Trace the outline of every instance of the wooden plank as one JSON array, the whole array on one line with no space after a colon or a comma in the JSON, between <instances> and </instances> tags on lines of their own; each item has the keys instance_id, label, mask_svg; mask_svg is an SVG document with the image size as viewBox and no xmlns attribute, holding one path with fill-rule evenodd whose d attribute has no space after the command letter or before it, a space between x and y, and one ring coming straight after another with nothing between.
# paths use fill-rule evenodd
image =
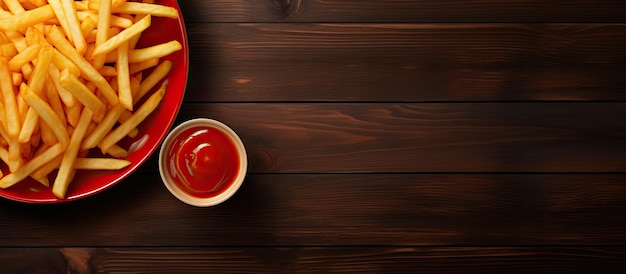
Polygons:
<instances>
[{"instance_id":1,"label":"wooden plank","mask_svg":"<svg viewBox=\"0 0 626 274\"><path fill-rule=\"evenodd\" d=\"M626 68L626 25L586 24L375 24L188 24L189 42L195 58L191 59L187 101L223 102L244 101L302 101L315 102L338 101L412 101L473 101L626 100L626 78L622 76Z\"/></svg>"},{"instance_id":2,"label":"wooden plank","mask_svg":"<svg viewBox=\"0 0 626 274\"><path fill-rule=\"evenodd\" d=\"M624 2L619 0L569 0L559 1L507 0L498 1L488 0L397 0L391 1L369 0L327 0L323 1L289 0L255 1L241 0L206 0L202 1L179 1L180 5L186 20L192 22L592 22L624 22L623 11L625 7Z\"/></svg>"},{"instance_id":3,"label":"wooden plank","mask_svg":"<svg viewBox=\"0 0 626 274\"><path fill-rule=\"evenodd\" d=\"M334 248L330 247L304 248L267 248L240 247L236 248L90 248L0 249L0 273L66 273L110 273L306 273L335 273L339 272L384 273L414 273L418 270L422 273L510 273L546 272L589 273L610 273L625 267L626 252L625 248L599 248L577 247L568 248L552 247L463 247L441 248L387 247Z\"/></svg>"},{"instance_id":4,"label":"wooden plank","mask_svg":"<svg viewBox=\"0 0 626 274\"><path fill-rule=\"evenodd\" d=\"M114 188L91 198L67 204L46 207L21 205L4 200L0 201L0 247L56 247L69 245L86 247L223 246L432 246L583 246L624 246L626 242L626 221L622 216L626 206L625 174L317 174L250 174L239 191L225 203L213 208L194 208L175 199L161 183L157 173L136 173Z\"/></svg>"},{"instance_id":5,"label":"wooden plank","mask_svg":"<svg viewBox=\"0 0 626 274\"><path fill-rule=\"evenodd\" d=\"M377 104L373 103L293 104L259 104L235 103L229 104L186 104L179 113L178 121L199 117L213 118L224 122L238 132L247 148L250 162L249 172L307 173L348 172L626 172L626 120L616 117L626 117L626 105L622 103L459 103L409 104L399 103Z\"/></svg>"}]
</instances>

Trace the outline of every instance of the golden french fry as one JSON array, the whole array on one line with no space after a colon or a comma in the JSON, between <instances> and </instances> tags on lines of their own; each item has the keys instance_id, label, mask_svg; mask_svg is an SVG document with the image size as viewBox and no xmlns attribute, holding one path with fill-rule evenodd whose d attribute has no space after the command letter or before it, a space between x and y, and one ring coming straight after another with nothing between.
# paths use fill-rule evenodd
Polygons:
<instances>
[{"instance_id":1,"label":"golden french fry","mask_svg":"<svg viewBox=\"0 0 626 274\"><path fill-rule=\"evenodd\" d=\"M62 68L67 69L73 74L77 76L81 74L81 72L80 68L60 52L54 48L53 49L53 56L52 61L56 68ZM61 69L57 69L58 72Z\"/></svg>"},{"instance_id":2,"label":"golden french fry","mask_svg":"<svg viewBox=\"0 0 626 274\"><path fill-rule=\"evenodd\" d=\"M88 4L89 0L85 0L87 1L75 1L75 6L78 12L79 11L85 11L89 9L88 6Z\"/></svg>"},{"instance_id":3,"label":"golden french fry","mask_svg":"<svg viewBox=\"0 0 626 274\"><path fill-rule=\"evenodd\" d=\"M110 14L110 26L113 27L118 27L124 29L129 27L133 24L133 20L115 15ZM99 20L99 15L93 12L89 11L80 11L78 12L77 12L79 20L82 21L89 17L90 18L95 21Z\"/></svg>"},{"instance_id":4,"label":"golden french fry","mask_svg":"<svg viewBox=\"0 0 626 274\"><path fill-rule=\"evenodd\" d=\"M49 173L56 169L58 169L60 165L63 158L63 154L62 153L58 155L55 158L41 166L32 172L31 172L30 176L33 178L42 178L46 177Z\"/></svg>"},{"instance_id":5,"label":"golden french fry","mask_svg":"<svg viewBox=\"0 0 626 274\"><path fill-rule=\"evenodd\" d=\"M38 43L33 45L27 47L27 48L11 58L8 64L11 71L18 71L22 68L21 67L30 62L38 56L41 47Z\"/></svg>"},{"instance_id":6,"label":"golden french fry","mask_svg":"<svg viewBox=\"0 0 626 274\"><path fill-rule=\"evenodd\" d=\"M34 7L38 7L43 6L47 4L47 0L30 0L28 1L32 3L36 6Z\"/></svg>"},{"instance_id":7,"label":"golden french fry","mask_svg":"<svg viewBox=\"0 0 626 274\"><path fill-rule=\"evenodd\" d=\"M47 79L47 71L52 59L52 51L50 47L45 47L39 50L38 61L28 82L29 83L28 88L38 96L42 94L43 87L46 79ZM36 110L30 108L27 113L25 120L21 128L18 138L21 143L29 142L33 133L37 128L39 119Z\"/></svg>"},{"instance_id":8,"label":"golden french fry","mask_svg":"<svg viewBox=\"0 0 626 274\"><path fill-rule=\"evenodd\" d=\"M4 0L4 2L11 13L15 14L19 14L25 12L25 10L21 3L17 0Z\"/></svg>"},{"instance_id":9,"label":"golden french fry","mask_svg":"<svg viewBox=\"0 0 626 274\"><path fill-rule=\"evenodd\" d=\"M118 170L128 166L132 163L128 160L109 158L77 158L75 164L75 169L90 170Z\"/></svg>"},{"instance_id":10,"label":"golden french fry","mask_svg":"<svg viewBox=\"0 0 626 274\"><path fill-rule=\"evenodd\" d=\"M132 75L147 69L150 68L157 66L159 64L159 60L155 58L156 59L150 59L142 62L134 63L130 64L129 71L130 74Z\"/></svg>"},{"instance_id":11,"label":"golden french fry","mask_svg":"<svg viewBox=\"0 0 626 274\"><path fill-rule=\"evenodd\" d=\"M60 72L58 68L54 65L50 66L48 71L49 75L49 78L51 82L54 86L59 96L63 102L66 106L71 107L75 105L76 101L75 97L61 85L59 80L60 76Z\"/></svg>"},{"instance_id":12,"label":"golden french fry","mask_svg":"<svg viewBox=\"0 0 626 274\"><path fill-rule=\"evenodd\" d=\"M75 76L66 69L61 72L60 79L59 79L62 87L74 95L74 97L86 107L90 109L93 113L94 118L97 122L103 117L107 109L106 105L84 84Z\"/></svg>"},{"instance_id":13,"label":"golden french fry","mask_svg":"<svg viewBox=\"0 0 626 274\"><path fill-rule=\"evenodd\" d=\"M123 42L118 49L117 69L118 71L117 75L118 83L118 92L120 104L128 110L133 111L133 97L131 92L130 77L129 70L128 53L129 49L128 46L128 42Z\"/></svg>"},{"instance_id":14,"label":"golden french fry","mask_svg":"<svg viewBox=\"0 0 626 274\"><path fill-rule=\"evenodd\" d=\"M139 21L135 23L131 26L123 30L118 34L110 38L103 43L97 46L92 54L94 57L98 55L103 55L108 53L119 47L122 43L126 42L136 35L140 35L143 31L149 27L151 23L151 16L148 15Z\"/></svg>"},{"instance_id":15,"label":"golden french fry","mask_svg":"<svg viewBox=\"0 0 626 274\"><path fill-rule=\"evenodd\" d=\"M110 131L118 120L120 115L125 110L121 105L117 105L110 109L99 124L96 127L85 139L82 144L81 149L90 149L96 147L101 141Z\"/></svg>"},{"instance_id":16,"label":"golden french fry","mask_svg":"<svg viewBox=\"0 0 626 274\"><path fill-rule=\"evenodd\" d=\"M50 127L56 136L59 143L64 147L68 144L69 140L69 136L61 119L54 111L50 105L49 105L30 89L25 83L20 86L20 92L27 102L31 107Z\"/></svg>"},{"instance_id":17,"label":"golden french fry","mask_svg":"<svg viewBox=\"0 0 626 274\"><path fill-rule=\"evenodd\" d=\"M26 163L19 169L7 175L0 180L0 188L6 188L11 186L21 181L27 177L34 171L48 162L54 159L55 157L63 152L63 147L59 144L55 144L47 149L46 151L35 157Z\"/></svg>"},{"instance_id":18,"label":"golden french fry","mask_svg":"<svg viewBox=\"0 0 626 274\"><path fill-rule=\"evenodd\" d=\"M9 161L9 153L7 149L3 146L0 146L0 160L6 163Z\"/></svg>"},{"instance_id":19,"label":"golden french fry","mask_svg":"<svg viewBox=\"0 0 626 274\"><path fill-rule=\"evenodd\" d=\"M0 89L2 93L2 97L5 105L5 117L7 133L9 137L14 137L18 136L21 128L20 121L20 116L17 101L15 94L15 89L11 82L2 79L6 79L10 77L12 78L11 74L9 70L9 64L5 58L0 58Z\"/></svg>"},{"instance_id":20,"label":"golden french fry","mask_svg":"<svg viewBox=\"0 0 626 274\"><path fill-rule=\"evenodd\" d=\"M60 0L48 0L49 5L51 6L55 15L58 20L60 25L64 31L68 36L68 38L70 41L72 40L70 28L68 24L70 24L69 23L65 14L65 11Z\"/></svg>"},{"instance_id":21,"label":"golden french fry","mask_svg":"<svg viewBox=\"0 0 626 274\"><path fill-rule=\"evenodd\" d=\"M109 32L111 17L111 0L100 0L99 7L98 20L95 44L96 47L101 45L108 40L109 36ZM95 67L98 68L104 64L106 56L102 55L100 56L95 56L93 62Z\"/></svg>"},{"instance_id":22,"label":"golden french fry","mask_svg":"<svg viewBox=\"0 0 626 274\"><path fill-rule=\"evenodd\" d=\"M167 42L153 46L148 47L139 49L134 49L129 52L129 63L135 63L142 62L151 59L157 59L168 55L172 53L182 49L182 45L176 39L171 41Z\"/></svg>"},{"instance_id":23,"label":"golden french fry","mask_svg":"<svg viewBox=\"0 0 626 274\"><path fill-rule=\"evenodd\" d=\"M24 163L24 162L21 156L21 149L22 151L21 143L15 138L11 138L9 141L9 158L8 162L6 162L8 166L10 171L13 172L17 171Z\"/></svg>"},{"instance_id":24,"label":"golden french fry","mask_svg":"<svg viewBox=\"0 0 626 274\"><path fill-rule=\"evenodd\" d=\"M113 145L107 150L107 154L115 158L122 159L122 158L126 158L128 155L128 151L124 149L118 145Z\"/></svg>"},{"instance_id":25,"label":"golden french fry","mask_svg":"<svg viewBox=\"0 0 626 274\"><path fill-rule=\"evenodd\" d=\"M64 107L66 115L67 121L67 123L74 127L77 125L80 117L80 113L82 112L83 106L83 105L78 103L73 106L66 106Z\"/></svg>"},{"instance_id":26,"label":"golden french fry","mask_svg":"<svg viewBox=\"0 0 626 274\"><path fill-rule=\"evenodd\" d=\"M44 6L33 9L14 15L10 17L0 18L0 30L9 31L14 31L22 29L28 26L37 24L45 22L56 17L50 5L46 5Z\"/></svg>"},{"instance_id":27,"label":"golden french fry","mask_svg":"<svg viewBox=\"0 0 626 274\"><path fill-rule=\"evenodd\" d=\"M22 83L24 79L23 80L23 75L21 73L13 72L12 73L12 80L13 86L18 86Z\"/></svg>"},{"instance_id":28,"label":"golden french fry","mask_svg":"<svg viewBox=\"0 0 626 274\"><path fill-rule=\"evenodd\" d=\"M118 75L117 71L114 67L108 66L102 66L99 70L100 74L106 77L113 77Z\"/></svg>"},{"instance_id":29,"label":"golden french fry","mask_svg":"<svg viewBox=\"0 0 626 274\"><path fill-rule=\"evenodd\" d=\"M24 116L25 117L21 127L21 130L17 138L20 143L25 143L29 142L33 134L38 128L39 127L38 122L38 115L35 111L30 108L29 108L27 112Z\"/></svg>"},{"instance_id":30,"label":"golden french fry","mask_svg":"<svg viewBox=\"0 0 626 274\"><path fill-rule=\"evenodd\" d=\"M41 139L45 144L52 145L58 143L57 139L54 134L54 133L50 127L45 122L43 123L39 122L40 135ZM40 117L40 121L44 119Z\"/></svg>"},{"instance_id":31,"label":"golden french fry","mask_svg":"<svg viewBox=\"0 0 626 274\"><path fill-rule=\"evenodd\" d=\"M103 153L107 153L107 151L111 146L119 141L126 136L129 132L135 128L151 113L156 109L165 94L165 86L163 86L158 90L145 101L142 105L129 119L113 130L101 141L100 146Z\"/></svg>"},{"instance_id":32,"label":"golden french fry","mask_svg":"<svg viewBox=\"0 0 626 274\"><path fill-rule=\"evenodd\" d=\"M5 119L0 119L0 133L1 131L0 136L3 135L8 137L8 135L6 133L6 123ZM4 105L4 102L3 104L1 99L0 101L0 117L6 117L6 113ZM4 139L4 138L5 137L1 138ZM8 143L7 144L8 146Z\"/></svg>"},{"instance_id":33,"label":"golden french fry","mask_svg":"<svg viewBox=\"0 0 626 274\"><path fill-rule=\"evenodd\" d=\"M93 19L90 17L86 17L85 19L81 21L81 23L80 28L84 38L85 37L91 32L91 31L96 29L97 25L97 22Z\"/></svg>"},{"instance_id":34,"label":"golden french fry","mask_svg":"<svg viewBox=\"0 0 626 274\"><path fill-rule=\"evenodd\" d=\"M3 54L0 56L11 57L12 57L19 53L18 52L13 43L2 43L4 44L0 44L0 54Z\"/></svg>"},{"instance_id":35,"label":"golden french fry","mask_svg":"<svg viewBox=\"0 0 626 274\"><path fill-rule=\"evenodd\" d=\"M53 84L49 84L44 87L45 95L47 101L56 114L58 115L61 120L61 124L66 125L67 122L62 102L56 89L54 85ZM52 81L50 80L47 82L49 83Z\"/></svg>"},{"instance_id":36,"label":"golden french fry","mask_svg":"<svg viewBox=\"0 0 626 274\"><path fill-rule=\"evenodd\" d=\"M37 63L30 78L28 80L29 88L38 95L42 94L43 86L46 81L47 77L47 72L52 60L53 51L51 47L46 46L40 49L39 51Z\"/></svg>"},{"instance_id":37,"label":"golden french fry","mask_svg":"<svg viewBox=\"0 0 626 274\"><path fill-rule=\"evenodd\" d=\"M171 70L172 66L172 61L166 60L160 64L142 81L139 89L137 93L134 97L134 103L136 103L151 90L155 86L162 80L163 80Z\"/></svg>"},{"instance_id":38,"label":"golden french fry","mask_svg":"<svg viewBox=\"0 0 626 274\"><path fill-rule=\"evenodd\" d=\"M11 17L13 14L5 10L1 9L0 10L0 18L4 18Z\"/></svg>"},{"instance_id":39,"label":"golden french fry","mask_svg":"<svg viewBox=\"0 0 626 274\"><path fill-rule=\"evenodd\" d=\"M178 11L172 7L154 4L135 2L126 2L117 6L114 5L112 9L113 13L132 14L148 14L153 16L162 17L172 18L174 19L178 18ZM99 8L96 2L89 2L89 8L95 10Z\"/></svg>"},{"instance_id":40,"label":"golden french fry","mask_svg":"<svg viewBox=\"0 0 626 274\"><path fill-rule=\"evenodd\" d=\"M67 19L69 31L72 34L67 37L71 37L71 41L74 45L77 52L81 55L85 53L86 49L86 42L80 27L81 25L78 20L76 7L74 6L75 0L61 0L61 3L65 16L66 21Z\"/></svg>"},{"instance_id":41,"label":"golden french fry","mask_svg":"<svg viewBox=\"0 0 626 274\"><path fill-rule=\"evenodd\" d=\"M78 124L72 134L69 145L65 151L58 173L54 181L52 191L54 195L60 199L64 199L71 179L74 173L74 164L78 155L81 143L92 119L92 112L86 107L82 112Z\"/></svg>"},{"instance_id":42,"label":"golden french fry","mask_svg":"<svg viewBox=\"0 0 626 274\"><path fill-rule=\"evenodd\" d=\"M119 101L118 97L104 77L82 56L78 53L64 37L56 27L53 27L48 33L48 37L50 37L52 44L62 53L79 67L84 77L94 83L106 98L110 105L117 105Z\"/></svg>"}]
</instances>

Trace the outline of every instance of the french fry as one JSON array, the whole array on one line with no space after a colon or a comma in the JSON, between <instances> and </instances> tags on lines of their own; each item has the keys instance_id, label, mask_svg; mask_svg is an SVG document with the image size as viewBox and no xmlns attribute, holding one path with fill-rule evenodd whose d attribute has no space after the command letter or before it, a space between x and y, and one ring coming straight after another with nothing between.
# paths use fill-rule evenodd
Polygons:
<instances>
[{"instance_id":1,"label":"french fry","mask_svg":"<svg viewBox=\"0 0 626 274\"><path fill-rule=\"evenodd\" d=\"M108 40L109 36L109 32L111 20L111 0L100 0L99 7L98 20L95 44L96 47L101 45ZM104 65L106 55L101 55L99 56L95 56L93 61L94 67L98 68Z\"/></svg>"},{"instance_id":2,"label":"french fry","mask_svg":"<svg viewBox=\"0 0 626 274\"><path fill-rule=\"evenodd\" d=\"M11 58L8 64L11 71L18 71L22 68L21 67L30 62L38 56L41 47L38 43L33 45L27 47L27 48Z\"/></svg>"},{"instance_id":3,"label":"french fry","mask_svg":"<svg viewBox=\"0 0 626 274\"><path fill-rule=\"evenodd\" d=\"M109 158L77 158L74 166L76 169L87 170L119 170L128 166L132 163L128 160Z\"/></svg>"},{"instance_id":4,"label":"french fry","mask_svg":"<svg viewBox=\"0 0 626 274\"><path fill-rule=\"evenodd\" d=\"M102 120L96 127L85 139L82 144L81 149L90 149L96 147L100 142L113 127L118 120L121 114L124 110L124 106L118 105L112 108L105 116Z\"/></svg>"},{"instance_id":5,"label":"french fry","mask_svg":"<svg viewBox=\"0 0 626 274\"><path fill-rule=\"evenodd\" d=\"M43 86L47 77L47 70L51 62L52 56L52 50L48 47L44 49L41 49L38 55L38 61L28 82L29 84L28 88L38 96L42 94ZM38 116L34 109L30 108L27 113L26 117L18 137L20 143L25 143L29 141L33 133L38 128Z\"/></svg>"},{"instance_id":6,"label":"french fry","mask_svg":"<svg viewBox=\"0 0 626 274\"><path fill-rule=\"evenodd\" d=\"M4 2L7 6L10 12L14 14L19 14L25 12L25 10L21 3L17 0L4 0Z\"/></svg>"},{"instance_id":7,"label":"french fry","mask_svg":"<svg viewBox=\"0 0 626 274\"><path fill-rule=\"evenodd\" d=\"M9 137L14 137L18 136L21 127L20 120L20 116L16 98L15 95L15 89L11 82L5 80L0 82L0 89L2 92L2 96L5 106L5 117L7 133ZM9 64L5 58L0 58L0 79L6 79L12 77L9 71Z\"/></svg>"},{"instance_id":8,"label":"french fry","mask_svg":"<svg viewBox=\"0 0 626 274\"><path fill-rule=\"evenodd\" d=\"M42 141L46 144L51 145L58 143L57 139L54 134L54 133L50 127L45 122L43 123L40 122L39 125L41 141ZM44 119L40 117L40 121Z\"/></svg>"},{"instance_id":9,"label":"french fry","mask_svg":"<svg viewBox=\"0 0 626 274\"><path fill-rule=\"evenodd\" d=\"M72 134L69 145L65 151L58 173L53 184L52 192L57 198L62 199L65 197L70 181L74 173L74 164L78 155L81 143L92 119L92 112L86 107L82 112L78 124Z\"/></svg>"},{"instance_id":10,"label":"french fry","mask_svg":"<svg viewBox=\"0 0 626 274\"><path fill-rule=\"evenodd\" d=\"M10 17L0 18L0 30L9 31L15 31L26 28L28 26L37 24L45 22L56 17L50 5L46 5L44 6L33 9L14 15Z\"/></svg>"},{"instance_id":11,"label":"french fry","mask_svg":"<svg viewBox=\"0 0 626 274\"><path fill-rule=\"evenodd\" d=\"M88 17L84 19L86 20L82 20L80 26L83 37L86 37L92 30L96 30L97 24L97 22L93 19L90 17Z\"/></svg>"},{"instance_id":12,"label":"french fry","mask_svg":"<svg viewBox=\"0 0 626 274\"><path fill-rule=\"evenodd\" d=\"M96 121L100 121L104 115L107 109L105 104L84 84L75 76L66 69L61 72L60 79L59 79L62 87L70 92L80 102L86 107L90 109L93 113L94 118Z\"/></svg>"},{"instance_id":13,"label":"french fry","mask_svg":"<svg viewBox=\"0 0 626 274\"><path fill-rule=\"evenodd\" d=\"M109 15L110 19L110 26L112 27L116 27L124 29L130 27L133 23L133 21L127 18L122 17L111 14ZM88 17L95 21L99 20L99 15L93 12L89 11L81 11L77 12L79 20L83 21Z\"/></svg>"},{"instance_id":14,"label":"french fry","mask_svg":"<svg viewBox=\"0 0 626 274\"><path fill-rule=\"evenodd\" d=\"M0 146L0 160L1 160L6 163L7 162L9 161L9 153L7 149L4 146Z\"/></svg>"},{"instance_id":15,"label":"french fry","mask_svg":"<svg viewBox=\"0 0 626 274\"><path fill-rule=\"evenodd\" d=\"M44 152L32 159L18 170L11 173L3 177L0 181L0 188L6 188L11 186L21 181L26 178L34 171L43 165L52 160L58 155L63 152L63 148L60 144L56 144L49 148Z\"/></svg>"},{"instance_id":16,"label":"french fry","mask_svg":"<svg viewBox=\"0 0 626 274\"><path fill-rule=\"evenodd\" d=\"M49 5L51 6L55 15L58 20L60 25L64 31L68 36L68 38L71 42L72 39L71 34L69 23L65 14L65 11L62 4L60 0L48 0Z\"/></svg>"},{"instance_id":17,"label":"french fry","mask_svg":"<svg viewBox=\"0 0 626 274\"><path fill-rule=\"evenodd\" d=\"M52 43L61 53L67 57L78 66L85 77L96 85L106 98L110 105L117 105L119 101L118 97L106 80L84 57L79 54L63 36L57 28L53 27L48 34Z\"/></svg>"},{"instance_id":18,"label":"french fry","mask_svg":"<svg viewBox=\"0 0 626 274\"><path fill-rule=\"evenodd\" d=\"M153 16L172 18L174 19L178 18L178 11L171 7L153 4L137 2L127 2L113 7L113 13L135 14L149 14ZM96 2L89 2L89 8L95 10L99 8Z\"/></svg>"},{"instance_id":19,"label":"french fry","mask_svg":"<svg viewBox=\"0 0 626 274\"><path fill-rule=\"evenodd\" d=\"M47 78L47 72L52 60L52 48L48 47L44 47L39 50L37 65L36 64L32 74L28 81L29 88L39 96L42 92L44 84Z\"/></svg>"},{"instance_id":20,"label":"french fry","mask_svg":"<svg viewBox=\"0 0 626 274\"><path fill-rule=\"evenodd\" d=\"M66 106L70 107L74 106L75 103L76 105L76 99L72 93L71 93L61 86L61 81L60 83L59 78L61 78L61 73L57 67L55 66L50 66L48 70L48 75L51 82L54 87L61 98L61 99Z\"/></svg>"},{"instance_id":21,"label":"french fry","mask_svg":"<svg viewBox=\"0 0 626 274\"><path fill-rule=\"evenodd\" d=\"M159 104L165 94L165 86L163 86L152 95L142 105L129 119L113 130L101 141L100 146L103 153L107 153L107 150L114 144L118 142L128 134L132 130L138 126Z\"/></svg>"},{"instance_id":22,"label":"french fry","mask_svg":"<svg viewBox=\"0 0 626 274\"><path fill-rule=\"evenodd\" d=\"M47 176L51 172L56 169L58 169L60 165L63 158L63 154L62 153L58 155L55 158L41 166L32 172L30 176L33 178L43 178Z\"/></svg>"},{"instance_id":23,"label":"french fry","mask_svg":"<svg viewBox=\"0 0 626 274\"><path fill-rule=\"evenodd\" d=\"M1 56L10 57L11 57L15 56L18 52L13 43L2 43L4 44L0 44L0 52Z\"/></svg>"},{"instance_id":24,"label":"french fry","mask_svg":"<svg viewBox=\"0 0 626 274\"><path fill-rule=\"evenodd\" d=\"M118 88L118 92L120 104L128 110L133 111L133 97L131 91L128 56L129 46L128 42L123 42L118 49L117 70Z\"/></svg>"},{"instance_id":25,"label":"french fry","mask_svg":"<svg viewBox=\"0 0 626 274\"><path fill-rule=\"evenodd\" d=\"M100 74L106 77L113 77L118 75L117 71L114 67L108 66L102 66L99 70Z\"/></svg>"},{"instance_id":26,"label":"french fry","mask_svg":"<svg viewBox=\"0 0 626 274\"><path fill-rule=\"evenodd\" d=\"M134 63L130 64L129 71L130 74L133 75L139 72L156 66L159 64L159 60L155 58L156 59L151 59L141 62Z\"/></svg>"},{"instance_id":27,"label":"french fry","mask_svg":"<svg viewBox=\"0 0 626 274\"><path fill-rule=\"evenodd\" d=\"M8 165L10 172L15 172L24 164L23 160L21 156L21 144L18 139L12 137L9 141L9 160L5 163Z\"/></svg>"},{"instance_id":28,"label":"french fry","mask_svg":"<svg viewBox=\"0 0 626 274\"><path fill-rule=\"evenodd\" d=\"M126 158L128 155L128 151L118 145L113 145L107 150L107 154L115 158L122 159L122 158Z\"/></svg>"},{"instance_id":29,"label":"french fry","mask_svg":"<svg viewBox=\"0 0 626 274\"><path fill-rule=\"evenodd\" d=\"M142 62L151 59L157 59L168 55L174 52L178 51L182 49L182 45L176 39L171 41L167 42L153 46L148 47L139 49L134 49L129 52L129 63L135 63Z\"/></svg>"},{"instance_id":30,"label":"french fry","mask_svg":"<svg viewBox=\"0 0 626 274\"><path fill-rule=\"evenodd\" d=\"M18 86L22 83L24 79L23 80L23 75L21 73L13 72L11 73L12 77L12 80L13 86Z\"/></svg>"},{"instance_id":31,"label":"french fry","mask_svg":"<svg viewBox=\"0 0 626 274\"><path fill-rule=\"evenodd\" d=\"M50 84L51 85L46 85L44 89L45 91L45 96L47 100L51 107L57 115L61 120L61 124L65 126L67 122L63 106L63 104L60 99L59 95L54 85ZM47 81L50 83L51 81L52 80Z\"/></svg>"},{"instance_id":32,"label":"french fry","mask_svg":"<svg viewBox=\"0 0 626 274\"><path fill-rule=\"evenodd\" d=\"M27 102L36 113L49 125L56 136L59 143L65 147L69 141L69 136L63 124L61 119L48 104L29 88L25 83L20 86L20 92Z\"/></svg>"},{"instance_id":33,"label":"french fry","mask_svg":"<svg viewBox=\"0 0 626 274\"><path fill-rule=\"evenodd\" d=\"M52 61L56 68L64 68L68 69L71 73L77 76L81 74L81 70L70 60L57 50L53 48L53 56ZM59 69L56 70L59 71Z\"/></svg>"},{"instance_id":34,"label":"french fry","mask_svg":"<svg viewBox=\"0 0 626 274\"><path fill-rule=\"evenodd\" d=\"M119 47L122 43L129 41L133 37L142 33L146 29L150 26L151 22L151 16L148 15L139 21L135 23L131 26L123 30L103 43L97 46L92 54L94 56L106 54L110 52Z\"/></svg>"},{"instance_id":35,"label":"french fry","mask_svg":"<svg viewBox=\"0 0 626 274\"><path fill-rule=\"evenodd\" d=\"M73 0L61 0L61 4L64 12L65 18L68 23L68 29L71 34L70 36L68 33L68 37L71 37L71 41L74 45L77 52L82 55L86 52L86 42L80 27L81 25L78 20L76 8L74 4L76 2Z\"/></svg>"},{"instance_id":36,"label":"french fry","mask_svg":"<svg viewBox=\"0 0 626 274\"><path fill-rule=\"evenodd\" d=\"M73 106L66 106L64 107L68 124L69 124L73 127L75 127L78 123L79 118L83 108L82 104L77 103Z\"/></svg>"},{"instance_id":37,"label":"french fry","mask_svg":"<svg viewBox=\"0 0 626 274\"><path fill-rule=\"evenodd\" d=\"M37 7L43 6L47 4L47 0L30 0L28 1L32 3Z\"/></svg>"},{"instance_id":38,"label":"french fry","mask_svg":"<svg viewBox=\"0 0 626 274\"><path fill-rule=\"evenodd\" d=\"M5 135L8 139L9 138L7 133L6 135L6 122L4 119L0 119L0 133L1 131L0 136L3 136L2 139L6 140ZM3 104L1 99L0 102L0 117L5 117L6 115L5 107L4 106L4 102Z\"/></svg>"},{"instance_id":39,"label":"french fry","mask_svg":"<svg viewBox=\"0 0 626 274\"><path fill-rule=\"evenodd\" d=\"M172 65L171 61L166 60L160 64L151 72L149 76L144 79L141 83L139 89L137 93L134 97L134 105L149 92L153 88L162 80L164 79L167 74L171 71Z\"/></svg>"}]
</instances>

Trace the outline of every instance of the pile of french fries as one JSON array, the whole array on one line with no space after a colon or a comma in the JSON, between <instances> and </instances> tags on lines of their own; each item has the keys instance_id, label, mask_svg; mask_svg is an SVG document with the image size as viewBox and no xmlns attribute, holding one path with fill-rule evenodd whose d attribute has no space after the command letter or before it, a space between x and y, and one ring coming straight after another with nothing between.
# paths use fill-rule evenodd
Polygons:
<instances>
[{"instance_id":1,"label":"pile of french fries","mask_svg":"<svg viewBox=\"0 0 626 274\"><path fill-rule=\"evenodd\" d=\"M79 1L67 0L0 0L0 158L8 167L8 172L0 173L0 188L8 188L29 177L52 189L52 193L60 199L64 199L77 169L110 170L121 169L131 164L126 158L129 152L117 143L124 138L137 136L137 126L157 108L164 96L165 84L157 87L171 70L172 62L160 59L183 48L177 40L141 48L136 47L142 32L150 27L152 17L179 18L176 8L156 4L152 1L100 0ZM91 149L99 149L105 157L89 157Z\"/></svg>"}]
</instances>

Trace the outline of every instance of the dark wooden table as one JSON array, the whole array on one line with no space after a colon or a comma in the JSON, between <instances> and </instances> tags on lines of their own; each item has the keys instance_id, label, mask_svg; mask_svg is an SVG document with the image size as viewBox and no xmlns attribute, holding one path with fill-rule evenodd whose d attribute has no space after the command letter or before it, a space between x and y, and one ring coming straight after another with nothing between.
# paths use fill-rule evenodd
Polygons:
<instances>
[{"instance_id":1,"label":"dark wooden table","mask_svg":"<svg viewBox=\"0 0 626 274\"><path fill-rule=\"evenodd\" d=\"M191 64L187 93L177 123L196 117L211 117L225 122L240 134L249 152L249 174L241 190L224 204L210 208L193 208L173 198L161 183L154 158L128 179L97 196L67 204L36 206L0 200L0 273L85 273L156 272L160 273L235 272L359 272L366 273L423 272L443 273L492 272L618 272L626 267L626 2L621 0L501 1L469 0L180 0L189 35Z\"/></svg>"}]
</instances>

